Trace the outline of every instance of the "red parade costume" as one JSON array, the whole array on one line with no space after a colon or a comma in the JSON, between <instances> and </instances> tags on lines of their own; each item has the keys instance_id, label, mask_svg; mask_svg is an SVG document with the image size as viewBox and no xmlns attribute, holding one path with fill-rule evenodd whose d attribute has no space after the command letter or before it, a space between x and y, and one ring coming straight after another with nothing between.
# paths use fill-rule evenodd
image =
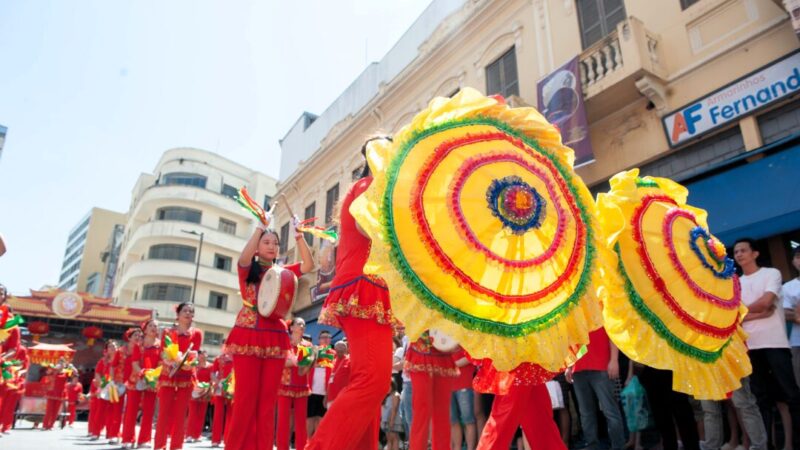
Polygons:
<instances>
[{"instance_id":1,"label":"red parade costume","mask_svg":"<svg viewBox=\"0 0 800 450\"><path fill-rule=\"evenodd\" d=\"M89 432L91 436L99 437L105 427L107 429L107 419L112 404L107 400L100 398L100 393L103 387L98 384L95 391L96 401L94 405L90 404L92 419L94 426L90 426ZM95 376L101 379L109 380L110 375L111 365L104 356L97 364L95 370ZM108 436L108 429L106 431Z\"/></svg>"},{"instance_id":2,"label":"red parade costume","mask_svg":"<svg viewBox=\"0 0 800 450\"><path fill-rule=\"evenodd\" d=\"M493 450L508 449L517 430L520 425L532 448L539 450L566 450L558 429L553 419L552 404L545 383L557 375L534 364L523 363L510 372L498 372L489 360L474 360L478 370L472 385L477 392L495 394L495 398L490 416L480 437L477 450Z\"/></svg>"},{"instance_id":3,"label":"red parade costume","mask_svg":"<svg viewBox=\"0 0 800 450\"><path fill-rule=\"evenodd\" d=\"M76 410L77 404L80 400L80 396L83 391L83 386L78 382L76 383L70 383L66 385L65 390L65 396L67 400L68 404L68 424L70 425L74 424L76 416Z\"/></svg>"},{"instance_id":4,"label":"red parade costume","mask_svg":"<svg viewBox=\"0 0 800 450\"><path fill-rule=\"evenodd\" d=\"M200 439L205 419L209 401L208 397L196 398L192 398L190 402L189 411L189 417L187 427L187 436L195 440ZM196 378L197 382L210 383L211 379L212 366L209 364L205 367L198 367Z\"/></svg>"},{"instance_id":5,"label":"red parade costume","mask_svg":"<svg viewBox=\"0 0 800 450\"><path fill-rule=\"evenodd\" d=\"M12 428L14 423L14 415L18 404L25 390L26 378L26 374L20 374L19 372L26 371L30 365L28 354L26 347L19 345L14 356L10 359L16 359L20 361L22 365L15 378L6 383L5 387L0 394L2 398L0 402L0 432L4 432Z\"/></svg>"},{"instance_id":6,"label":"red parade costume","mask_svg":"<svg viewBox=\"0 0 800 450\"><path fill-rule=\"evenodd\" d=\"M327 403L326 408L329 408L333 401L337 398L339 394L349 382L350 376L350 359L349 355L344 355L344 356L336 359L331 376L328 381L327 392Z\"/></svg>"},{"instance_id":7,"label":"red parade costume","mask_svg":"<svg viewBox=\"0 0 800 450\"><path fill-rule=\"evenodd\" d=\"M439 351L432 346L432 339L427 332L409 346L405 356L404 371L409 374L413 386L412 395L412 402L414 413L409 442L409 450L427 450L429 431L432 438L432 450L447 450L450 446L450 399L453 383L460 373L456 366L451 353L446 353Z\"/></svg>"},{"instance_id":8,"label":"red parade costume","mask_svg":"<svg viewBox=\"0 0 800 450\"><path fill-rule=\"evenodd\" d=\"M168 434L170 438L170 450L182 449L185 433L186 418L195 374L194 368L184 364L171 378L169 375L170 369L165 365L159 378L158 401L159 413L156 428L154 447L157 450L166 448ZM190 350L198 351L202 344L202 333L199 329L191 328L184 334L179 333L176 326L165 332L162 341L162 347L166 346L165 340L167 335L176 336L179 351L183 354Z\"/></svg>"},{"instance_id":9,"label":"red parade costume","mask_svg":"<svg viewBox=\"0 0 800 450\"><path fill-rule=\"evenodd\" d=\"M140 424L140 430L137 444L141 445L149 443L152 435L152 426L157 396L157 391L148 386L141 393L141 406L142 414ZM141 368L144 370L148 369L152 369L158 366L161 360L161 347L160 342L156 341L153 346L143 348Z\"/></svg>"},{"instance_id":10,"label":"red parade costume","mask_svg":"<svg viewBox=\"0 0 800 450\"><path fill-rule=\"evenodd\" d=\"M212 445L221 443L225 434L226 424L225 416L230 409L231 403L222 390L221 383L231 372L233 368L232 362L223 362L221 358L217 358L212 365L212 372L217 374L218 386L214 387L212 402L214 409L214 414L213 418L211 439Z\"/></svg>"},{"instance_id":11,"label":"red parade costume","mask_svg":"<svg viewBox=\"0 0 800 450\"><path fill-rule=\"evenodd\" d=\"M379 424L377 415L382 401L390 387L392 359L392 327L396 322L391 312L388 289L379 277L363 274L363 268L369 254L370 240L359 232L349 209L354 199L365 191L372 181L372 177L365 177L355 183L343 200L340 225L340 238L336 258L336 272L318 322L340 327L346 333L350 350L351 375L349 382L323 418L308 446L309 450L330 449L340 450L353 449L373 449L377 448Z\"/></svg>"},{"instance_id":12,"label":"red parade costume","mask_svg":"<svg viewBox=\"0 0 800 450\"><path fill-rule=\"evenodd\" d=\"M110 439L116 439L120 437L120 432L122 421L123 408L125 404L125 398L127 393L127 389L119 397L119 401L109 403L109 408L107 412L107 420L106 424L107 436ZM117 386L125 384L126 361L128 360L128 351L127 347L121 347L115 353L112 363L112 373L111 377Z\"/></svg>"},{"instance_id":13,"label":"red parade costume","mask_svg":"<svg viewBox=\"0 0 800 450\"><path fill-rule=\"evenodd\" d=\"M238 267L240 290L242 294L243 306L238 315L235 324L226 341L226 349L233 357L233 363L236 380L231 418L226 430L226 447L230 450L257 449L269 448L273 445L275 433L275 406L278 396L278 388L287 353L290 347L286 324L279 318L265 318L256 312L257 294L260 284L248 284L246 280L250 269L250 265ZM300 264L293 264L283 267L301 277ZM261 267L262 273L268 269Z\"/></svg>"},{"instance_id":14,"label":"red parade costume","mask_svg":"<svg viewBox=\"0 0 800 450\"><path fill-rule=\"evenodd\" d=\"M51 388L47 393L48 397L45 417L43 420L43 429L51 429L54 425L64 405L64 390L67 379L67 375L60 371L53 376Z\"/></svg>"},{"instance_id":15,"label":"red parade costume","mask_svg":"<svg viewBox=\"0 0 800 450\"><path fill-rule=\"evenodd\" d=\"M126 402L123 420L122 433L122 444L132 444L135 439L135 434L136 420L140 407L142 395L142 391L137 390L137 384L140 378L140 373L134 373L133 367L133 363L137 362L141 368L142 356L142 351L141 347L137 345L133 349L126 357L124 367L123 377L125 381L126 389Z\"/></svg>"},{"instance_id":16,"label":"red parade costume","mask_svg":"<svg viewBox=\"0 0 800 450\"><path fill-rule=\"evenodd\" d=\"M281 385L278 393L277 450L289 450L290 430L290 411L293 410L294 416L295 447L299 449L305 448L307 437L307 429L306 424L308 397L311 392L309 377L309 372L300 375L301 367L284 367L281 379ZM300 346L297 346L294 351L298 360L302 358ZM301 345L308 347L310 343L304 341Z\"/></svg>"}]
</instances>

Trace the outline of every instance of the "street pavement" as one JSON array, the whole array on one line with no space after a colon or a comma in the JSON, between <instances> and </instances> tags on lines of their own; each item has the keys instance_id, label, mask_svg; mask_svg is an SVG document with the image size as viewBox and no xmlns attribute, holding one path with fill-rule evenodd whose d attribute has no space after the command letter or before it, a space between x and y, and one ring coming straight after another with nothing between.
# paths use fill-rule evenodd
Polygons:
<instances>
[{"instance_id":1,"label":"street pavement","mask_svg":"<svg viewBox=\"0 0 800 450\"><path fill-rule=\"evenodd\" d=\"M0 450L56 450L69 449L92 450L104 450L121 449L120 445L108 444L106 439L91 441L87 435L87 422L76 422L73 428L56 429L49 431L29 428L30 422L18 421L17 425L22 428L12 429L10 434L3 434L0 438ZM212 448L209 440L205 437L201 442L192 444L184 443L183 449L208 449Z\"/></svg>"}]
</instances>

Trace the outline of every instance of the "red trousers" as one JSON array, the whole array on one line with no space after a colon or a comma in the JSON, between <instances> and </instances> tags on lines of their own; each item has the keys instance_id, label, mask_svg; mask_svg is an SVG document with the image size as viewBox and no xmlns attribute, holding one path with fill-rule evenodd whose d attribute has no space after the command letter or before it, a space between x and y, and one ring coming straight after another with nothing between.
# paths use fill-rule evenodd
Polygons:
<instances>
[{"instance_id":1,"label":"red trousers","mask_svg":"<svg viewBox=\"0 0 800 450\"><path fill-rule=\"evenodd\" d=\"M170 439L170 450L176 450L181 449L184 443L186 419L192 388L191 386L181 388L169 387L165 386L158 389L158 403L159 413L156 426L156 431L154 445L155 450L165 449L168 435Z\"/></svg>"},{"instance_id":2,"label":"red trousers","mask_svg":"<svg viewBox=\"0 0 800 450\"><path fill-rule=\"evenodd\" d=\"M517 428L521 426L525 435L533 450L566 450L558 429L553 419L552 404L547 390L544 384L532 386L513 386L509 394L495 397L491 413L478 443L477 450L495 450L508 449L512 441ZM417 417L416 409L412 426Z\"/></svg>"},{"instance_id":3,"label":"red trousers","mask_svg":"<svg viewBox=\"0 0 800 450\"><path fill-rule=\"evenodd\" d=\"M380 408L382 401L389 391L391 379L392 356L392 328L387 325L381 325L374 321L349 317L340 317L340 322L348 339L350 349L351 373L348 385L343 389L324 416L306 449L311 450L329 449L334 450L376 450L378 443L379 424L376 415Z\"/></svg>"},{"instance_id":4,"label":"red trousers","mask_svg":"<svg viewBox=\"0 0 800 450\"><path fill-rule=\"evenodd\" d=\"M208 406L208 401L201 401L191 400L189 403L189 415L186 435L191 438L196 439L200 439L205 419Z\"/></svg>"},{"instance_id":5,"label":"red trousers","mask_svg":"<svg viewBox=\"0 0 800 450\"><path fill-rule=\"evenodd\" d=\"M121 443L134 443L136 432L136 423L138 412L140 408L142 393L143 392L131 389L126 392L126 402L123 419Z\"/></svg>"},{"instance_id":6,"label":"red trousers","mask_svg":"<svg viewBox=\"0 0 800 450\"><path fill-rule=\"evenodd\" d=\"M152 433L153 420L157 396L157 392L152 390L144 390L141 395L141 408L142 412L138 442L138 444L146 444L150 442Z\"/></svg>"},{"instance_id":7,"label":"red trousers","mask_svg":"<svg viewBox=\"0 0 800 450\"><path fill-rule=\"evenodd\" d=\"M450 399L452 392L453 377L445 377L422 372L411 372L412 396L413 417L410 434L409 445L409 450L427 450L429 434L432 425L432 450L448 450L450 446Z\"/></svg>"},{"instance_id":8,"label":"red trousers","mask_svg":"<svg viewBox=\"0 0 800 450\"><path fill-rule=\"evenodd\" d=\"M11 429L14 424L15 413L17 405L22 395L22 391L9 391L7 390L4 395L2 402L2 408L0 411L0 431L5 431Z\"/></svg>"},{"instance_id":9,"label":"red trousers","mask_svg":"<svg viewBox=\"0 0 800 450\"><path fill-rule=\"evenodd\" d=\"M109 402L109 405L106 411L107 416L106 429L106 434L108 439L120 438L120 430L122 422L123 409L127 392L124 394L119 396L119 401L113 403Z\"/></svg>"},{"instance_id":10,"label":"red trousers","mask_svg":"<svg viewBox=\"0 0 800 450\"><path fill-rule=\"evenodd\" d=\"M52 429L61 410L63 405L63 400L59 399L52 399L48 398L46 405L46 411L43 420L43 429Z\"/></svg>"},{"instance_id":11,"label":"red trousers","mask_svg":"<svg viewBox=\"0 0 800 450\"><path fill-rule=\"evenodd\" d=\"M278 390L286 358L259 358L251 356L233 355L234 372L236 379L231 416L225 431L225 450L254 450L269 449L273 447L275 432L275 411Z\"/></svg>"},{"instance_id":12,"label":"red trousers","mask_svg":"<svg viewBox=\"0 0 800 450\"><path fill-rule=\"evenodd\" d=\"M213 396L212 401L214 408L214 414L213 418L211 440L212 444L218 444L222 442L226 423L225 417L226 411L230 406L230 401L226 400L224 396Z\"/></svg>"},{"instance_id":13,"label":"red trousers","mask_svg":"<svg viewBox=\"0 0 800 450\"><path fill-rule=\"evenodd\" d=\"M108 401L100 399L99 397L95 395L90 399L90 409L88 429L90 435L99 437L105 426L105 416L108 405Z\"/></svg>"},{"instance_id":14,"label":"red trousers","mask_svg":"<svg viewBox=\"0 0 800 450\"><path fill-rule=\"evenodd\" d=\"M76 417L76 410L77 402L75 401L71 401L69 402L68 403L68 424L70 425L74 424Z\"/></svg>"},{"instance_id":15,"label":"red trousers","mask_svg":"<svg viewBox=\"0 0 800 450\"><path fill-rule=\"evenodd\" d=\"M295 449L304 449L307 441L307 407L308 397L300 397L296 398L283 396L278 396L278 403L277 432L277 450L289 450L290 432L290 418L291 410L294 409L294 423L295 445Z\"/></svg>"}]
</instances>

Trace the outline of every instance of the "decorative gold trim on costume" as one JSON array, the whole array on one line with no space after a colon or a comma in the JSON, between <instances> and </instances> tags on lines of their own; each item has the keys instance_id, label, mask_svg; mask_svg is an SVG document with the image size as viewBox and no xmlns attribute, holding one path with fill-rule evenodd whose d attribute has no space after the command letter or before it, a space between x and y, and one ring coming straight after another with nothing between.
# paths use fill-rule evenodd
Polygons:
<instances>
[{"instance_id":1,"label":"decorative gold trim on costume","mask_svg":"<svg viewBox=\"0 0 800 450\"><path fill-rule=\"evenodd\" d=\"M165 387L168 388L173 388L178 389L185 388L189 388L193 387L193 383L191 380L187 381L177 381L163 380L159 380L159 388Z\"/></svg>"},{"instance_id":2,"label":"decorative gold trim on costume","mask_svg":"<svg viewBox=\"0 0 800 450\"><path fill-rule=\"evenodd\" d=\"M443 377L458 377L460 374L460 370L454 367L448 368L430 364L412 364L406 361L403 370L407 372L420 372Z\"/></svg>"},{"instance_id":3,"label":"decorative gold trim on costume","mask_svg":"<svg viewBox=\"0 0 800 450\"><path fill-rule=\"evenodd\" d=\"M257 321L257 313L250 308L245 307L240 310L237 316L235 323L235 326L246 328L255 328Z\"/></svg>"},{"instance_id":4,"label":"decorative gold trim on costume","mask_svg":"<svg viewBox=\"0 0 800 450\"><path fill-rule=\"evenodd\" d=\"M297 390L284 389L283 387L278 390L278 395L280 396L294 398L301 398L310 396L310 390L296 391Z\"/></svg>"},{"instance_id":5,"label":"decorative gold trim on costume","mask_svg":"<svg viewBox=\"0 0 800 450\"><path fill-rule=\"evenodd\" d=\"M334 326L341 328L338 319L339 316L375 320L378 324L385 325L389 325L395 328L400 324L392 313L391 309L386 309L381 302L376 302L369 305L360 305L358 294L353 294L347 301L337 301L330 304L321 311L318 321L323 324Z\"/></svg>"},{"instance_id":6,"label":"decorative gold trim on costume","mask_svg":"<svg viewBox=\"0 0 800 450\"><path fill-rule=\"evenodd\" d=\"M250 345L226 344L226 348L231 355L252 356L260 358L278 359L285 357L287 349L282 348L279 346L265 347Z\"/></svg>"}]
</instances>

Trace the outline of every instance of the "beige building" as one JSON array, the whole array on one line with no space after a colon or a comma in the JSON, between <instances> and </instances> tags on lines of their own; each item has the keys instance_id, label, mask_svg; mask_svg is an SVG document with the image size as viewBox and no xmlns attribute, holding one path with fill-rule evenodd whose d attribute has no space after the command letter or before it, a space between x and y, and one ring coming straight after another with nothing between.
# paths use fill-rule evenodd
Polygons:
<instances>
[{"instance_id":1,"label":"beige building","mask_svg":"<svg viewBox=\"0 0 800 450\"><path fill-rule=\"evenodd\" d=\"M108 264L110 250L116 235L120 233L126 218L125 214L94 207L70 232L68 238L58 284L58 289L90 293L97 296L103 296L113 279L113 267Z\"/></svg>"},{"instance_id":2,"label":"beige building","mask_svg":"<svg viewBox=\"0 0 800 450\"><path fill-rule=\"evenodd\" d=\"M223 339L234 324L236 315L242 306L236 269L238 256L255 227L255 219L241 208L234 198L238 189L245 186L255 200L267 204L274 197L276 180L208 151L190 148L176 148L165 152L151 174L142 174L134 187L126 223L113 298L118 305L153 309L162 323L171 323L175 318L174 305L184 301L195 301L195 325L204 331L204 347L213 354L218 354Z\"/></svg>"},{"instance_id":3,"label":"beige building","mask_svg":"<svg viewBox=\"0 0 800 450\"><path fill-rule=\"evenodd\" d=\"M281 142L282 152L279 192L287 195L294 211L322 217L347 190L362 162L359 150L366 137L378 131L394 133L436 96L450 96L465 86L507 97L512 105L538 105L537 83L576 57L578 65L573 88L580 84L594 160L577 170L595 194L608 188L607 180L617 172L640 166L643 174L670 177L690 186L690 202L709 210L712 230L729 245L745 234L763 240L773 264L788 276L787 247L800 244L800 204L790 194L799 190L797 172L800 162L800 110L798 100L798 44L788 14L777 0L434 0L381 61L370 65L320 116L304 113ZM308 319L315 318L321 301L304 289L294 310ZM276 221L287 228L288 216L280 209ZM314 284L313 276L305 276L304 288Z\"/></svg>"}]
</instances>

